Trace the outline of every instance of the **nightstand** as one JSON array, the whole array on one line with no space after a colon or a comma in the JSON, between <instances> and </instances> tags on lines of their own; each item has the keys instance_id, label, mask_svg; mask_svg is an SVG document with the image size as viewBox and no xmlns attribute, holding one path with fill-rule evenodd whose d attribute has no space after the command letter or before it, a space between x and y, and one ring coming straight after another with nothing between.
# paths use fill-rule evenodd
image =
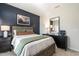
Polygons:
<instances>
[{"instance_id":1,"label":"nightstand","mask_svg":"<svg viewBox=\"0 0 79 59\"><path fill-rule=\"evenodd\" d=\"M67 36L65 35L58 35L46 34L42 34L44 35L48 35L54 38L54 40L58 48L61 48L67 50Z\"/></svg>"},{"instance_id":2,"label":"nightstand","mask_svg":"<svg viewBox=\"0 0 79 59\"><path fill-rule=\"evenodd\" d=\"M11 45L11 41L12 37L11 36L6 38L0 37L0 52L11 51L11 47L12 49Z\"/></svg>"}]
</instances>

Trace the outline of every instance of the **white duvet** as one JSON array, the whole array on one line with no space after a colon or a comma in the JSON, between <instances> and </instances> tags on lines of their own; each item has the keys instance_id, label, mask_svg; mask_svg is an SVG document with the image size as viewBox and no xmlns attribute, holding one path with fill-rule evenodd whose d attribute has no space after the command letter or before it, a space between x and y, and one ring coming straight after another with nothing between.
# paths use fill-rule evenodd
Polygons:
<instances>
[{"instance_id":1,"label":"white duvet","mask_svg":"<svg viewBox=\"0 0 79 59\"><path fill-rule=\"evenodd\" d=\"M38 53L42 50L46 48L54 43L55 43L52 37L48 37L50 38L46 38L42 40L43 39L36 41L26 44L22 51L21 56L32 56ZM30 35L24 35L14 36L13 40L12 41L12 45L14 46L14 50L15 54L16 54L15 50L17 46L23 38L26 38L34 36L39 36L36 34L32 34Z\"/></svg>"}]
</instances>

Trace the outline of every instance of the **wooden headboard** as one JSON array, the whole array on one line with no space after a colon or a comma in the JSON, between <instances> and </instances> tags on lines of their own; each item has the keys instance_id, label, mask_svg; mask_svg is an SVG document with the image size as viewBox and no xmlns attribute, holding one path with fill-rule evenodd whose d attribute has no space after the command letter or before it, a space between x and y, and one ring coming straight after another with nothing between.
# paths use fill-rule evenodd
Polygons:
<instances>
[{"instance_id":1,"label":"wooden headboard","mask_svg":"<svg viewBox=\"0 0 79 59\"><path fill-rule=\"evenodd\" d=\"M22 35L34 33L33 31L33 27L26 27L16 26L12 26L12 30L17 30L15 31L19 34L17 35Z\"/></svg>"}]
</instances>

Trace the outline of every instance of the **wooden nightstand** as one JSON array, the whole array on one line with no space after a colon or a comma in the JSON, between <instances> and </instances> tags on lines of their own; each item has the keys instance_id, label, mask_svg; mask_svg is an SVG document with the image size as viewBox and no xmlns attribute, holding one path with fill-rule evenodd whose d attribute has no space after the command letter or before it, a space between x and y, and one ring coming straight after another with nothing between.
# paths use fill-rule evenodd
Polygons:
<instances>
[{"instance_id":1,"label":"wooden nightstand","mask_svg":"<svg viewBox=\"0 0 79 59\"><path fill-rule=\"evenodd\" d=\"M11 47L12 49L11 45L11 41L12 37L11 36L6 38L0 37L0 52L11 51Z\"/></svg>"},{"instance_id":2,"label":"wooden nightstand","mask_svg":"<svg viewBox=\"0 0 79 59\"><path fill-rule=\"evenodd\" d=\"M58 48L61 48L67 50L67 36L63 35L56 35L46 34L42 34L44 35L48 35L54 38L54 40Z\"/></svg>"}]
</instances>

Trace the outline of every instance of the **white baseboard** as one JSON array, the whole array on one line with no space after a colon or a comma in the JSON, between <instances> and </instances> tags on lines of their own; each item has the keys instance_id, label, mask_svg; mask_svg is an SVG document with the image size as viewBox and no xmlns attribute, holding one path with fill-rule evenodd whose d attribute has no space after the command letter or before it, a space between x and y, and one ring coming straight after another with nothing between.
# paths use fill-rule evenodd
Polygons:
<instances>
[{"instance_id":1,"label":"white baseboard","mask_svg":"<svg viewBox=\"0 0 79 59\"><path fill-rule=\"evenodd\" d=\"M79 50L74 48L69 48L69 49L79 52Z\"/></svg>"}]
</instances>

